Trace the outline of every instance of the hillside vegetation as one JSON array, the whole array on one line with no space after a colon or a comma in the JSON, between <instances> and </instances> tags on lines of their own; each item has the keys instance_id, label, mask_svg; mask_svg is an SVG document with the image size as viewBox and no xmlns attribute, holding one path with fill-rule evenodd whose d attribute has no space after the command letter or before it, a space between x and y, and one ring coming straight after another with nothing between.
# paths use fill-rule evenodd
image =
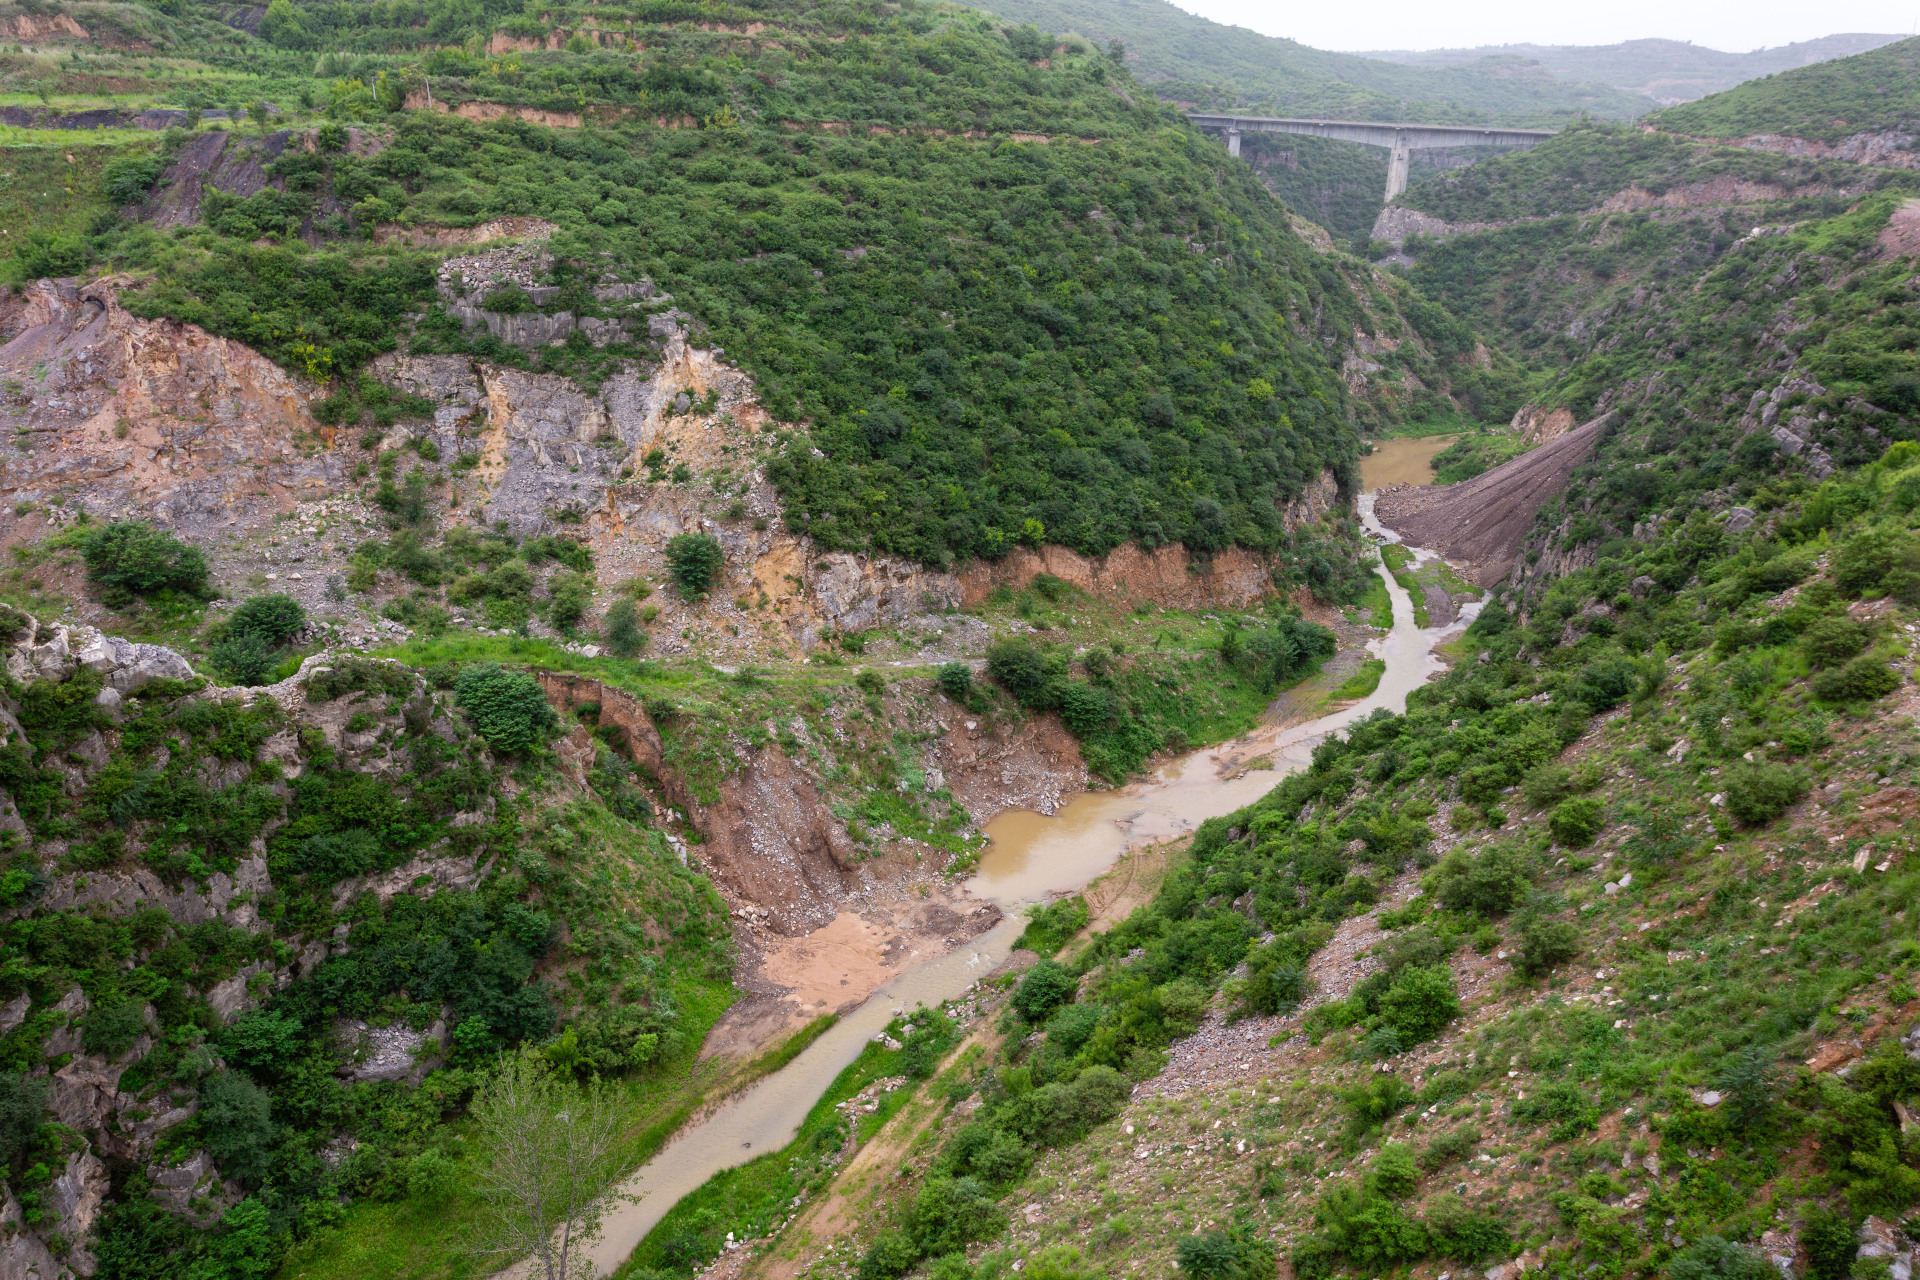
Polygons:
<instances>
[{"instance_id":1,"label":"hillside vegetation","mask_svg":"<svg viewBox=\"0 0 1920 1280\"><path fill-rule=\"evenodd\" d=\"M752 38L666 25L637 57L608 49L475 55L441 48L404 67L321 58L344 77L298 90L324 114L314 146L272 162L274 186L239 200L208 200L200 229L182 239L104 211L86 236L37 235L14 254L15 278L100 266L156 278L127 304L143 314L176 316L255 345L292 370L352 387L356 369L382 350L461 352L568 374L591 386L646 354L633 344L563 346L527 354L451 323L435 294L430 256L365 243L377 227L469 226L502 216L539 216L557 225L554 309L603 314L586 292L602 276L655 281L756 379L759 399L776 418L806 426L773 469L792 527L824 547L883 551L942 565L1047 541L1098 554L1124 542L1280 549L1279 510L1325 469L1346 477L1356 448L1327 358L1367 325L1331 258L1311 251L1248 172L1139 96L1105 52L940 7L909 6L879 21L820 6L759 15L787 25ZM383 40L357 11L316 7L261 28L282 45ZM393 109L423 97L429 76L439 106L482 102L588 115L582 129ZM116 198L131 206L185 140L169 134L153 170L120 169ZM378 155L343 150L347 128L376 129ZM241 102L277 87L271 75L232 93ZM575 17L556 11L541 29L565 35Z\"/></svg>"},{"instance_id":2,"label":"hillside vegetation","mask_svg":"<svg viewBox=\"0 0 1920 1280\"><path fill-rule=\"evenodd\" d=\"M1661 128L1696 136L1737 138L1760 134L1776 134L1832 143L1854 134L1909 130L1920 116L1920 88L1916 88L1916 69L1920 69L1920 44L1910 38L1855 56L1781 72L1716 95L1659 112L1652 120Z\"/></svg>"},{"instance_id":3,"label":"hillside vegetation","mask_svg":"<svg viewBox=\"0 0 1920 1280\"><path fill-rule=\"evenodd\" d=\"M987 9L1011 20L1102 41L1123 41L1130 67L1162 97L1211 110L1237 110L1247 114L1378 120L1410 119L1432 123L1546 125L1583 113L1614 119L1632 118L1647 109L1645 101L1598 83L1564 81L1519 59L1495 55L1465 66L1436 69L1405 66L1365 56L1324 51L1191 15L1165 0L1122 0L1118 3L1089 3L1084 0L995 0Z\"/></svg>"},{"instance_id":4,"label":"hillside vegetation","mask_svg":"<svg viewBox=\"0 0 1920 1280\"><path fill-rule=\"evenodd\" d=\"M1449 67L1469 65L1491 57L1526 58L1567 79L1600 83L1636 92L1662 104L1688 101L1726 90L1750 80L1872 50L1902 39L1895 35L1841 34L1738 53L1726 52L1687 42L1664 39L1638 39L1605 46L1552 46L1521 43L1461 49L1368 52L1360 56L1424 67Z\"/></svg>"}]
</instances>

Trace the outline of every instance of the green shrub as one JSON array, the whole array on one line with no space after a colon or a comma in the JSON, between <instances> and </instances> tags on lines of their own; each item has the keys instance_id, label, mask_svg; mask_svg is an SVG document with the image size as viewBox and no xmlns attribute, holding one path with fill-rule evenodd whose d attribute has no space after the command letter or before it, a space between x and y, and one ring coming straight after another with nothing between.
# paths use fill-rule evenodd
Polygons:
<instances>
[{"instance_id":1,"label":"green shrub","mask_svg":"<svg viewBox=\"0 0 1920 1280\"><path fill-rule=\"evenodd\" d=\"M951 1179L936 1176L929 1178L914 1199L905 1217L905 1229L921 1257L959 1252L972 1243L998 1235L1005 1227L1005 1215L979 1180L969 1177Z\"/></svg>"},{"instance_id":2,"label":"green shrub","mask_svg":"<svg viewBox=\"0 0 1920 1280\"><path fill-rule=\"evenodd\" d=\"M415 685L413 675L407 668L396 662L347 656L332 659L333 665L309 676L305 686L307 702L324 703L353 692L368 691L392 697L410 693Z\"/></svg>"},{"instance_id":3,"label":"green shrub","mask_svg":"<svg viewBox=\"0 0 1920 1280\"><path fill-rule=\"evenodd\" d=\"M118 207L137 203L144 199L163 169L163 161L157 155L122 156L108 162L103 171L103 190L110 201Z\"/></svg>"},{"instance_id":4,"label":"green shrub","mask_svg":"<svg viewBox=\"0 0 1920 1280\"><path fill-rule=\"evenodd\" d=\"M83 533L77 540L91 580L100 586L111 603L164 590L197 593L205 588L209 572L202 554L164 530L155 529L141 521L112 523Z\"/></svg>"},{"instance_id":5,"label":"green shrub","mask_svg":"<svg viewBox=\"0 0 1920 1280\"><path fill-rule=\"evenodd\" d=\"M1723 779L1728 813L1745 826L1763 826L1777 818L1806 794L1810 784L1804 771L1777 764L1759 764L1740 762L1727 769Z\"/></svg>"},{"instance_id":6,"label":"green shrub","mask_svg":"<svg viewBox=\"0 0 1920 1280\"><path fill-rule=\"evenodd\" d=\"M1571 769L1549 763L1537 766L1524 777L1521 784L1522 790L1530 805L1537 809L1546 809L1573 794L1573 774Z\"/></svg>"},{"instance_id":7,"label":"green shrub","mask_svg":"<svg viewBox=\"0 0 1920 1280\"><path fill-rule=\"evenodd\" d=\"M271 1100L268 1093L239 1072L222 1071L208 1078L200 1091L200 1110L196 1118L203 1146L220 1164L223 1173L247 1184L258 1183L271 1169L274 1126L271 1120Z\"/></svg>"},{"instance_id":8,"label":"green shrub","mask_svg":"<svg viewBox=\"0 0 1920 1280\"><path fill-rule=\"evenodd\" d=\"M1249 1232L1212 1230L1202 1234L1182 1237L1176 1243L1176 1259L1180 1272L1193 1280L1264 1280L1275 1273L1275 1261L1271 1245Z\"/></svg>"},{"instance_id":9,"label":"green shrub","mask_svg":"<svg viewBox=\"0 0 1920 1280\"><path fill-rule=\"evenodd\" d=\"M14 1156L34 1142L45 1120L45 1110L52 1088L49 1079L32 1077L16 1072L0 1072L0 1160L11 1161Z\"/></svg>"},{"instance_id":10,"label":"green shrub","mask_svg":"<svg viewBox=\"0 0 1920 1280\"><path fill-rule=\"evenodd\" d=\"M1593 842L1604 825L1604 808L1599 799L1582 797L1565 801L1555 807L1549 818L1549 826L1555 839L1570 850L1584 848Z\"/></svg>"},{"instance_id":11,"label":"green shrub","mask_svg":"<svg viewBox=\"0 0 1920 1280\"><path fill-rule=\"evenodd\" d=\"M1519 945L1513 960L1514 969L1527 977L1538 977L1579 954L1579 935L1570 922L1544 917L1532 917L1521 922L1518 931Z\"/></svg>"},{"instance_id":12,"label":"green shrub","mask_svg":"<svg viewBox=\"0 0 1920 1280\"><path fill-rule=\"evenodd\" d=\"M1511 1256L1514 1242L1505 1227L1496 1220L1473 1211L1461 1197L1452 1192L1441 1192L1428 1199L1425 1206L1425 1222L1429 1230L1434 1254L1472 1265L1493 1258Z\"/></svg>"},{"instance_id":13,"label":"green shrub","mask_svg":"<svg viewBox=\"0 0 1920 1280\"><path fill-rule=\"evenodd\" d=\"M98 1006L89 1013L82 1024L82 1038L87 1051L113 1061L123 1056L133 1048L146 1029L144 1006L140 1001L124 1000Z\"/></svg>"},{"instance_id":14,"label":"green shrub","mask_svg":"<svg viewBox=\"0 0 1920 1280\"><path fill-rule=\"evenodd\" d=\"M1090 684L1074 681L1066 683L1061 698L1062 719L1073 733L1083 738L1098 733L1112 721L1116 709L1113 695L1106 690Z\"/></svg>"},{"instance_id":15,"label":"green shrub","mask_svg":"<svg viewBox=\"0 0 1920 1280\"><path fill-rule=\"evenodd\" d=\"M1802 632L1800 643L1810 662L1817 667L1836 667L1865 650L1872 638L1872 630L1844 614L1824 616Z\"/></svg>"},{"instance_id":16,"label":"green shrub","mask_svg":"<svg viewBox=\"0 0 1920 1280\"><path fill-rule=\"evenodd\" d=\"M1374 1160L1368 1176L1378 1191L1392 1198L1403 1199L1409 1196L1417 1189L1421 1176L1411 1148L1404 1143L1387 1143L1382 1145Z\"/></svg>"},{"instance_id":17,"label":"green shrub","mask_svg":"<svg viewBox=\"0 0 1920 1280\"><path fill-rule=\"evenodd\" d=\"M1849 1275L1857 1250L1856 1227L1849 1215L1816 1203L1811 1208L1800 1232L1800 1239L1808 1257L1808 1274L1812 1280L1842 1280Z\"/></svg>"},{"instance_id":18,"label":"green shrub","mask_svg":"<svg viewBox=\"0 0 1920 1280\"><path fill-rule=\"evenodd\" d=\"M303 606L287 595L278 593L250 598L235 609L228 623L228 634L257 636L271 647L279 647L288 643L305 628L307 619Z\"/></svg>"},{"instance_id":19,"label":"green shrub","mask_svg":"<svg viewBox=\"0 0 1920 1280\"><path fill-rule=\"evenodd\" d=\"M1458 1014L1460 1006L1449 967L1442 964L1431 966L1409 965L1400 970L1379 1000L1380 1014L1384 1023L1398 1033L1402 1050L1432 1038Z\"/></svg>"},{"instance_id":20,"label":"green shrub","mask_svg":"<svg viewBox=\"0 0 1920 1280\"><path fill-rule=\"evenodd\" d=\"M1031 908L1028 913L1029 923L1015 944L1015 949L1028 949L1044 957L1052 957L1087 924L1089 909L1084 898L1077 894L1064 897L1048 905Z\"/></svg>"},{"instance_id":21,"label":"green shrub","mask_svg":"<svg viewBox=\"0 0 1920 1280\"><path fill-rule=\"evenodd\" d=\"M1763 1254L1752 1247L1734 1244L1717 1235L1706 1235L1672 1257L1667 1266L1668 1280L1774 1280L1775 1272Z\"/></svg>"},{"instance_id":22,"label":"green shrub","mask_svg":"<svg viewBox=\"0 0 1920 1280\"><path fill-rule=\"evenodd\" d=\"M1525 898L1531 887L1519 853L1512 847L1503 844L1486 847L1470 859L1462 849L1451 850L1435 870L1430 881L1431 889L1447 909L1494 915L1510 910Z\"/></svg>"},{"instance_id":23,"label":"green shrub","mask_svg":"<svg viewBox=\"0 0 1920 1280\"><path fill-rule=\"evenodd\" d=\"M520 754L538 747L558 725L557 718L548 704L536 679L522 672L510 671L493 664L477 664L461 669L455 688L459 706L477 733L496 749Z\"/></svg>"},{"instance_id":24,"label":"green shrub","mask_svg":"<svg viewBox=\"0 0 1920 1280\"><path fill-rule=\"evenodd\" d=\"M724 554L718 540L710 534L684 533L669 539L665 551L670 574L684 596L690 600L704 595L717 581L724 567Z\"/></svg>"},{"instance_id":25,"label":"green shrub","mask_svg":"<svg viewBox=\"0 0 1920 1280\"><path fill-rule=\"evenodd\" d=\"M856 1274L858 1280L895 1280L909 1271L919 1262L922 1255L916 1244L903 1230L886 1230L878 1234L861 1259Z\"/></svg>"},{"instance_id":26,"label":"green shrub","mask_svg":"<svg viewBox=\"0 0 1920 1280\"><path fill-rule=\"evenodd\" d=\"M855 684L865 693L876 696L883 694L886 688L885 678L877 671L869 668L861 671L856 675Z\"/></svg>"},{"instance_id":27,"label":"green shrub","mask_svg":"<svg viewBox=\"0 0 1920 1280\"><path fill-rule=\"evenodd\" d=\"M1044 959L1026 973L1009 1002L1029 1023L1036 1024L1044 1021L1054 1009L1072 1000L1077 990L1077 982L1070 970L1049 959Z\"/></svg>"},{"instance_id":28,"label":"green shrub","mask_svg":"<svg viewBox=\"0 0 1920 1280\"><path fill-rule=\"evenodd\" d=\"M622 595L608 608L603 633L609 647L616 656L624 658L632 657L646 647L649 637L638 621L635 602L630 596Z\"/></svg>"},{"instance_id":29,"label":"green shrub","mask_svg":"<svg viewBox=\"0 0 1920 1280\"><path fill-rule=\"evenodd\" d=\"M569 632L578 625L592 603L592 579L588 575L573 571L558 571L553 574L548 583L549 598L547 610L547 622L558 630Z\"/></svg>"},{"instance_id":30,"label":"green shrub","mask_svg":"<svg viewBox=\"0 0 1920 1280\"><path fill-rule=\"evenodd\" d=\"M1019 638L1008 638L993 642L987 651L987 672L998 682L1022 705L1037 710L1050 709L1059 702L1053 679L1044 655L1029 642Z\"/></svg>"},{"instance_id":31,"label":"green shrub","mask_svg":"<svg viewBox=\"0 0 1920 1280\"><path fill-rule=\"evenodd\" d=\"M1814 696L1826 702L1863 702L1878 699L1898 688L1901 682L1900 677L1884 662L1865 654L1848 661L1843 667L1818 672L1809 681Z\"/></svg>"},{"instance_id":32,"label":"green shrub","mask_svg":"<svg viewBox=\"0 0 1920 1280\"><path fill-rule=\"evenodd\" d=\"M1530 1124L1551 1124L1550 1141L1566 1142L1595 1127L1599 1118L1599 1108L1575 1085L1564 1082L1551 1082L1531 1091L1511 1108L1514 1118Z\"/></svg>"},{"instance_id":33,"label":"green shrub","mask_svg":"<svg viewBox=\"0 0 1920 1280\"><path fill-rule=\"evenodd\" d=\"M1477 1125L1465 1124L1433 1138L1420 1153L1419 1164L1424 1171L1432 1173L1449 1164L1467 1158L1483 1137Z\"/></svg>"},{"instance_id":34,"label":"green shrub","mask_svg":"<svg viewBox=\"0 0 1920 1280\"><path fill-rule=\"evenodd\" d=\"M956 702L965 703L973 689L973 673L968 663L956 661L944 664L937 671L936 680L941 692Z\"/></svg>"}]
</instances>

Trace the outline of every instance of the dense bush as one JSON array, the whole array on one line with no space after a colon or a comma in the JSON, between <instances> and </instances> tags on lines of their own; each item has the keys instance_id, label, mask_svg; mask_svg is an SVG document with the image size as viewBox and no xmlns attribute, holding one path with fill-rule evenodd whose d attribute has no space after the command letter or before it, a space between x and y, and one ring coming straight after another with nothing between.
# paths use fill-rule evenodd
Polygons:
<instances>
[{"instance_id":1,"label":"dense bush","mask_svg":"<svg viewBox=\"0 0 1920 1280\"><path fill-rule=\"evenodd\" d=\"M1813 693L1823 701L1840 703L1872 701L1884 696L1900 686L1902 678L1885 662L1866 654L1852 659L1840 667L1815 673L1810 682Z\"/></svg>"},{"instance_id":2,"label":"dense bush","mask_svg":"<svg viewBox=\"0 0 1920 1280\"><path fill-rule=\"evenodd\" d=\"M1497 844L1485 848L1471 858L1461 849L1452 850L1434 871L1430 886L1443 904L1450 909L1493 915L1509 911L1524 899L1531 887L1521 855L1509 845Z\"/></svg>"},{"instance_id":3,"label":"dense bush","mask_svg":"<svg viewBox=\"0 0 1920 1280\"><path fill-rule=\"evenodd\" d=\"M1771 822L1803 797L1810 786L1804 771L1777 764L1749 764L1742 762L1729 768L1723 778L1728 813L1745 826L1761 826Z\"/></svg>"},{"instance_id":4,"label":"dense bush","mask_svg":"<svg viewBox=\"0 0 1920 1280\"><path fill-rule=\"evenodd\" d=\"M1604 806L1596 798L1582 797L1565 801L1554 808L1549 817L1549 825L1555 839L1569 849L1581 849L1591 844L1604 826Z\"/></svg>"},{"instance_id":5,"label":"dense bush","mask_svg":"<svg viewBox=\"0 0 1920 1280\"><path fill-rule=\"evenodd\" d=\"M1538 976L1579 955L1579 935L1574 926L1566 921L1540 916L1532 916L1522 921L1518 931L1518 946L1512 960L1516 971L1530 977Z\"/></svg>"},{"instance_id":6,"label":"dense bush","mask_svg":"<svg viewBox=\"0 0 1920 1280\"><path fill-rule=\"evenodd\" d=\"M91 580L100 586L109 603L124 603L136 596L169 590L195 594L205 588L209 572L202 554L168 532L135 520L82 529L76 539Z\"/></svg>"},{"instance_id":7,"label":"dense bush","mask_svg":"<svg viewBox=\"0 0 1920 1280\"><path fill-rule=\"evenodd\" d=\"M496 749L521 754L540 746L558 725L558 719L547 702L537 680L523 672L511 671L492 664L474 664L461 670L454 689L461 709L478 734Z\"/></svg>"},{"instance_id":8,"label":"dense bush","mask_svg":"<svg viewBox=\"0 0 1920 1280\"><path fill-rule=\"evenodd\" d=\"M973 676L971 668L966 662L955 662L943 664L936 673L937 683L942 692L955 701L965 703L973 690Z\"/></svg>"},{"instance_id":9,"label":"dense bush","mask_svg":"<svg viewBox=\"0 0 1920 1280\"><path fill-rule=\"evenodd\" d=\"M281 650L306 627L306 614L302 605L282 593L251 598L238 607L224 624L218 624L208 649L209 661L236 684L251 687L267 683L278 661Z\"/></svg>"},{"instance_id":10,"label":"dense bush","mask_svg":"<svg viewBox=\"0 0 1920 1280\"><path fill-rule=\"evenodd\" d=\"M1043 1022L1054 1009L1072 1000L1077 987L1076 980L1070 970L1049 959L1044 959L1024 976L1009 1003L1031 1023Z\"/></svg>"}]
</instances>

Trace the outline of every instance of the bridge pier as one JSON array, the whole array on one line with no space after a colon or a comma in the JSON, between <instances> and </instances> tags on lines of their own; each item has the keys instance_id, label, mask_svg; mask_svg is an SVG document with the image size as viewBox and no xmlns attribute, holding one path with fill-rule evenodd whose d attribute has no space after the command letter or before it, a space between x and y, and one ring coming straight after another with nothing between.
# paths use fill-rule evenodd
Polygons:
<instances>
[{"instance_id":1,"label":"bridge pier","mask_svg":"<svg viewBox=\"0 0 1920 1280\"><path fill-rule=\"evenodd\" d=\"M1241 155L1241 142L1242 136L1239 129L1229 129L1226 133L1229 156L1237 158Z\"/></svg>"},{"instance_id":2,"label":"bridge pier","mask_svg":"<svg viewBox=\"0 0 1920 1280\"><path fill-rule=\"evenodd\" d=\"M1390 148L1390 159L1384 200L1389 203L1398 195L1405 192L1409 182L1411 151L1411 140L1407 131L1403 129L1395 132Z\"/></svg>"}]
</instances>

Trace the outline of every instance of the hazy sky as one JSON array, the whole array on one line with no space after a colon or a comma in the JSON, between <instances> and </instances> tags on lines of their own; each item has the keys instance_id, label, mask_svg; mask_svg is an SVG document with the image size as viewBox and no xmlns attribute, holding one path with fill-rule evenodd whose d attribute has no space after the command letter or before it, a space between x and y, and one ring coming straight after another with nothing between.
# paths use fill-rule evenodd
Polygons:
<instances>
[{"instance_id":1,"label":"hazy sky","mask_svg":"<svg viewBox=\"0 0 1920 1280\"><path fill-rule=\"evenodd\" d=\"M1840 32L1912 33L1920 14L1920 0L1829 0L1825 3L1790 0L1619 0L1606 4L1541 4L1534 0L1470 0L1466 3L1401 0L1374 0L1366 5L1278 4L1256 0L1175 0L1181 7L1215 20L1297 40L1312 47L1337 50L1454 48L1513 43L1604 45L1634 38L1659 37L1689 41L1728 51L1748 51Z\"/></svg>"}]
</instances>

